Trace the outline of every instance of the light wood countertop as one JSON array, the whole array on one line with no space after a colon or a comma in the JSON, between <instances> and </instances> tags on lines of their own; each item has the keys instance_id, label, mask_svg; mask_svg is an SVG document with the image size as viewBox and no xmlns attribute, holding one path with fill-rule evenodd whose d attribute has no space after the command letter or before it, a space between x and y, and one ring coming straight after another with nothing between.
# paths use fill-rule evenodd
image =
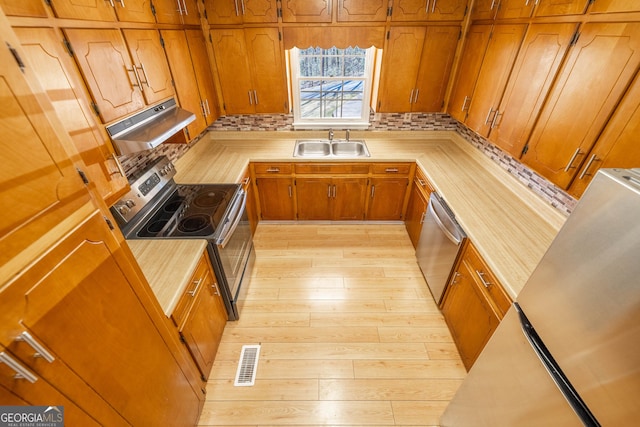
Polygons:
<instances>
[{"instance_id":1,"label":"light wood countertop","mask_svg":"<svg viewBox=\"0 0 640 427\"><path fill-rule=\"evenodd\" d=\"M511 297L515 298L566 219L563 215L456 133L449 131L423 131L351 132L351 139L365 139L371 154L370 158L354 159L323 159L293 158L295 139L326 138L327 132L258 131L248 132L217 131L209 133L176 162L177 173L174 179L180 183L202 183L239 182L250 161L279 161L294 162L327 161L337 162L344 161L416 161L438 192L446 201L455 214L457 219ZM336 131L336 138L343 138L341 131Z\"/></svg>"},{"instance_id":2,"label":"light wood countertop","mask_svg":"<svg viewBox=\"0 0 640 427\"><path fill-rule=\"evenodd\" d=\"M207 244L206 240L195 239L189 240L163 239L146 239L142 240L126 240L167 317L171 315L180 298L189 284L189 280L204 252Z\"/></svg>"}]
</instances>

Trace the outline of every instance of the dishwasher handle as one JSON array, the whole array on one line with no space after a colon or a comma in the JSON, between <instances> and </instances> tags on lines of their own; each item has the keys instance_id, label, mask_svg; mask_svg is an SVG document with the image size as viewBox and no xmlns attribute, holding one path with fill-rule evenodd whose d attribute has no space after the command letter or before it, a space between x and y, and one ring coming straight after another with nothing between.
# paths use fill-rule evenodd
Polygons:
<instances>
[{"instance_id":1,"label":"dishwasher handle","mask_svg":"<svg viewBox=\"0 0 640 427\"><path fill-rule=\"evenodd\" d=\"M428 204L428 215L432 216L435 222L448 239L454 244L459 245L465 236L461 229L457 225L454 221L454 218L447 215L447 209L443 206L444 202L433 192L430 196L430 200ZM443 212L447 217L448 221L447 222L452 224L453 227L457 228L456 232L457 236L446 226L437 211ZM436 204L439 209L434 208Z\"/></svg>"}]
</instances>

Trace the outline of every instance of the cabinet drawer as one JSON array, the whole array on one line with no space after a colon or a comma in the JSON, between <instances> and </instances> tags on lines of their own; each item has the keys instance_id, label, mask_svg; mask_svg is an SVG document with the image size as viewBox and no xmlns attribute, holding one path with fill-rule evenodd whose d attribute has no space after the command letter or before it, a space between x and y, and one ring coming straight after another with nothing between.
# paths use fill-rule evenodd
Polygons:
<instances>
[{"instance_id":1,"label":"cabinet drawer","mask_svg":"<svg viewBox=\"0 0 640 427\"><path fill-rule=\"evenodd\" d=\"M422 193L428 197L434 190L433 186L431 184L424 173L420 168L416 167L416 171L414 181L416 186L422 190Z\"/></svg>"},{"instance_id":2,"label":"cabinet drawer","mask_svg":"<svg viewBox=\"0 0 640 427\"><path fill-rule=\"evenodd\" d=\"M199 293L211 280L208 263L209 261L205 254L203 255L198 264L195 271L189 280L189 282L183 294L177 304L171 316L178 329L181 330Z\"/></svg>"},{"instance_id":3,"label":"cabinet drawer","mask_svg":"<svg viewBox=\"0 0 640 427\"><path fill-rule=\"evenodd\" d=\"M315 163L303 163L295 164L295 172L301 174L368 174L369 170L369 164L365 163L343 164L317 162Z\"/></svg>"},{"instance_id":4,"label":"cabinet drawer","mask_svg":"<svg viewBox=\"0 0 640 427\"><path fill-rule=\"evenodd\" d=\"M253 163L254 170L255 174L283 175L287 174L291 174L293 171L293 165L290 163Z\"/></svg>"},{"instance_id":5,"label":"cabinet drawer","mask_svg":"<svg viewBox=\"0 0 640 427\"><path fill-rule=\"evenodd\" d=\"M465 260L473 273L476 280L483 285L494 306L497 310L501 318L503 317L511 305L511 300L504 290L499 282L488 267L477 251L473 244L469 244L465 254Z\"/></svg>"},{"instance_id":6,"label":"cabinet drawer","mask_svg":"<svg viewBox=\"0 0 640 427\"><path fill-rule=\"evenodd\" d=\"M371 172L374 174L404 175L408 175L411 171L412 163L376 163L371 166Z\"/></svg>"}]
</instances>

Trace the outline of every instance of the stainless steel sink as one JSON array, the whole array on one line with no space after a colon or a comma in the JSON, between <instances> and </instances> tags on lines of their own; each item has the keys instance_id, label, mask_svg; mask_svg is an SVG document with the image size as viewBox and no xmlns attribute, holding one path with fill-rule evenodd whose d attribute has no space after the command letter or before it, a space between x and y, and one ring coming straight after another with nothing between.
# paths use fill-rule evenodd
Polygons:
<instances>
[{"instance_id":1,"label":"stainless steel sink","mask_svg":"<svg viewBox=\"0 0 640 427\"><path fill-rule=\"evenodd\" d=\"M297 140L294 149L293 157L318 158L335 157L346 158L371 157L369 151L364 140L336 140L332 141L326 140Z\"/></svg>"}]
</instances>

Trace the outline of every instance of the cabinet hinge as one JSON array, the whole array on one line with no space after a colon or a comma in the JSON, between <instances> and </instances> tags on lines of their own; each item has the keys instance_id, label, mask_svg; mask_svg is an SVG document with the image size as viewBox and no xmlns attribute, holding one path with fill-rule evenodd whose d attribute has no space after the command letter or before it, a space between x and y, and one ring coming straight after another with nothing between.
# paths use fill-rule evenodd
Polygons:
<instances>
[{"instance_id":1,"label":"cabinet hinge","mask_svg":"<svg viewBox=\"0 0 640 427\"><path fill-rule=\"evenodd\" d=\"M569 44L571 46L576 44L580 36L580 34L578 30L577 29L573 36Z\"/></svg>"},{"instance_id":2,"label":"cabinet hinge","mask_svg":"<svg viewBox=\"0 0 640 427\"><path fill-rule=\"evenodd\" d=\"M393 7L391 5L389 8L388 6L387 12L387 16L392 16L392 11Z\"/></svg>"},{"instance_id":3,"label":"cabinet hinge","mask_svg":"<svg viewBox=\"0 0 640 427\"><path fill-rule=\"evenodd\" d=\"M278 8L277 11L277 16L278 18L282 18L283 14L282 12L282 8Z\"/></svg>"},{"instance_id":4,"label":"cabinet hinge","mask_svg":"<svg viewBox=\"0 0 640 427\"><path fill-rule=\"evenodd\" d=\"M49 6L51 7L52 5L52 1L50 0L45 0L45 3Z\"/></svg>"},{"instance_id":5,"label":"cabinet hinge","mask_svg":"<svg viewBox=\"0 0 640 427\"><path fill-rule=\"evenodd\" d=\"M188 142L189 141L191 140L189 129L185 127L184 130L186 134Z\"/></svg>"},{"instance_id":6,"label":"cabinet hinge","mask_svg":"<svg viewBox=\"0 0 640 427\"><path fill-rule=\"evenodd\" d=\"M186 343L186 340L183 334L181 333L179 333L180 340L182 343Z\"/></svg>"},{"instance_id":7,"label":"cabinet hinge","mask_svg":"<svg viewBox=\"0 0 640 427\"><path fill-rule=\"evenodd\" d=\"M460 40L462 35L462 29L459 30L458 40Z\"/></svg>"},{"instance_id":8,"label":"cabinet hinge","mask_svg":"<svg viewBox=\"0 0 640 427\"><path fill-rule=\"evenodd\" d=\"M162 36L161 34L160 37L160 43L164 50L165 46L165 42L163 37Z\"/></svg>"},{"instance_id":9,"label":"cabinet hinge","mask_svg":"<svg viewBox=\"0 0 640 427\"><path fill-rule=\"evenodd\" d=\"M81 178L84 184L87 185L89 184L89 181L86 175L81 169L77 168L77 171Z\"/></svg>"},{"instance_id":10,"label":"cabinet hinge","mask_svg":"<svg viewBox=\"0 0 640 427\"><path fill-rule=\"evenodd\" d=\"M25 64L22 60L17 50L7 43L7 47L10 51L21 71L23 74L26 67Z\"/></svg>"},{"instance_id":11,"label":"cabinet hinge","mask_svg":"<svg viewBox=\"0 0 640 427\"><path fill-rule=\"evenodd\" d=\"M278 33L279 41L282 41L282 33L279 31Z\"/></svg>"},{"instance_id":12,"label":"cabinet hinge","mask_svg":"<svg viewBox=\"0 0 640 427\"><path fill-rule=\"evenodd\" d=\"M527 153L529 146L528 148L528 143L526 143L521 152L521 153L520 157L521 156L525 155Z\"/></svg>"},{"instance_id":13,"label":"cabinet hinge","mask_svg":"<svg viewBox=\"0 0 640 427\"><path fill-rule=\"evenodd\" d=\"M71 44L65 37L62 41L67 51L72 58L74 56L74 52Z\"/></svg>"},{"instance_id":14,"label":"cabinet hinge","mask_svg":"<svg viewBox=\"0 0 640 427\"><path fill-rule=\"evenodd\" d=\"M210 43L212 43L212 37L210 33L208 38L209 38Z\"/></svg>"},{"instance_id":15,"label":"cabinet hinge","mask_svg":"<svg viewBox=\"0 0 640 427\"><path fill-rule=\"evenodd\" d=\"M387 36L386 37L388 41L390 38L390 31L387 31Z\"/></svg>"},{"instance_id":16,"label":"cabinet hinge","mask_svg":"<svg viewBox=\"0 0 640 427\"><path fill-rule=\"evenodd\" d=\"M201 393L202 391L203 395L206 395L207 393L205 388L201 388Z\"/></svg>"},{"instance_id":17,"label":"cabinet hinge","mask_svg":"<svg viewBox=\"0 0 640 427\"><path fill-rule=\"evenodd\" d=\"M205 20L209 21L208 20L208 18L207 11L208 10L204 9L204 16Z\"/></svg>"},{"instance_id":18,"label":"cabinet hinge","mask_svg":"<svg viewBox=\"0 0 640 427\"><path fill-rule=\"evenodd\" d=\"M95 102L91 102L90 105L97 116L101 115L100 114L99 108Z\"/></svg>"},{"instance_id":19,"label":"cabinet hinge","mask_svg":"<svg viewBox=\"0 0 640 427\"><path fill-rule=\"evenodd\" d=\"M110 220L110 219L105 216L103 216L104 219L110 229L111 230L115 230L115 228L113 224Z\"/></svg>"},{"instance_id":20,"label":"cabinet hinge","mask_svg":"<svg viewBox=\"0 0 640 427\"><path fill-rule=\"evenodd\" d=\"M465 9L463 16L467 16L466 15L468 11L468 4L467 6L466 4Z\"/></svg>"},{"instance_id":21,"label":"cabinet hinge","mask_svg":"<svg viewBox=\"0 0 640 427\"><path fill-rule=\"evenodd\" d=\"M156 11L155 7L153 3L151 3L151 10L153 15L156 16Z\"/></svg>"}]
</instances>

